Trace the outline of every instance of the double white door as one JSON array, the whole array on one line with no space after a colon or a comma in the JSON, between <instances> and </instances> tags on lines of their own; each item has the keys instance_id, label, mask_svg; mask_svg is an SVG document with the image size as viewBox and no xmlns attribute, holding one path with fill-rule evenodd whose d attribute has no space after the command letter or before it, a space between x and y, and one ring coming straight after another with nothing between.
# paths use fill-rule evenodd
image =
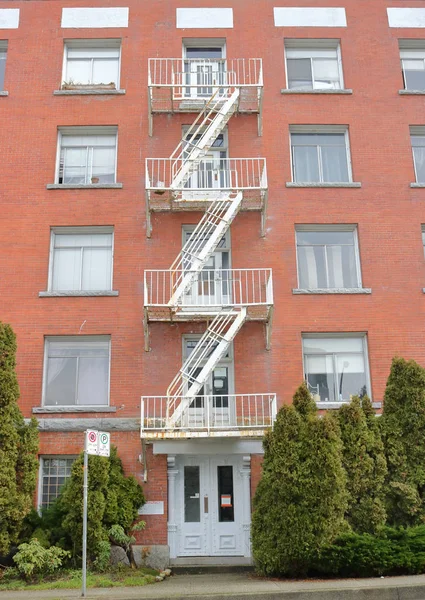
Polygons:
<instances>
[{"instance_id":1,"label":"double white door","mask_svg":"<svg viewBox=\"0 0 425 600\"><path fill-rule=\"evenodd\" d=\"M243 541L244 540L242 523L243 515L242 480L241 474L242 457L235 456L227 457L213 456L180 456L175 463L179 474L176 483L176 513L178 517L178 556L235 556L244 554Z\"/></svg>"}]
</instances>

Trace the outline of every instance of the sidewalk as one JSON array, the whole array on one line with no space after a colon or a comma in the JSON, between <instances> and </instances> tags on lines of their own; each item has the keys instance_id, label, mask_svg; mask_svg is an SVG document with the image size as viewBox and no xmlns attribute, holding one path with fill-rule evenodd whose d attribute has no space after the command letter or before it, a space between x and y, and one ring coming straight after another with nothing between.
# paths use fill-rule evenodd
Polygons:
<instances>
[{"instance_id":1,"label":"sidewalk","mask_svg":"<svg viewBox=\"0 0 425 600\"><path fill-rule=\"evenodd\" d=\"M425 600L425 575L401 577L320 581L281 581L260 579L245 573L215 575L176 575L160 583L139 587L91 589L87 591L87 600L99 599L116 600L166 600L187 598L191 600L317 600ZM8 591L0 592L0 600L38 600L63 600L81 598L81 590L52 590L50 591L24 591L14 592Z\"/></svg>"}]
</instances>

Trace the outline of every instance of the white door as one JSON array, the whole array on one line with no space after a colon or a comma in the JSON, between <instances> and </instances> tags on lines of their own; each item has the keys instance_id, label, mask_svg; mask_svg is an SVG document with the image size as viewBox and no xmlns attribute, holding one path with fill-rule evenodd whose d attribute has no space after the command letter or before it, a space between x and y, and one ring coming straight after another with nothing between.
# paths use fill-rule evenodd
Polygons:
<instances>
[{"instance_id":1,"label":"white door","mask_svg":"<svg viewBox=\"0 0 425 600\"><path fill-rule=\"evenodd\" d=\"M213 93L219 90L219 85L224 85L226 72L225 63L223 59L223 47L195 47L187 46L185 49L185 60L184 64L186 89L184 95L188 98L200 98L205 99L211 97Z\"/></svg>"},{"instance_id":2,"label":"white door","mask_svg":"<svg viewBox=\"0 0 425 600\"><path fill-rule=\"evenodd\" d=\"M179 556L243 556L243 532L242 528L243 508L241 467L242 469L242 458L237 456L224 457L182 456L175 461L179 473L176 483L176 510L179 522L178 527L179 534L178 551Z\"/></svg>"}]
</instances>

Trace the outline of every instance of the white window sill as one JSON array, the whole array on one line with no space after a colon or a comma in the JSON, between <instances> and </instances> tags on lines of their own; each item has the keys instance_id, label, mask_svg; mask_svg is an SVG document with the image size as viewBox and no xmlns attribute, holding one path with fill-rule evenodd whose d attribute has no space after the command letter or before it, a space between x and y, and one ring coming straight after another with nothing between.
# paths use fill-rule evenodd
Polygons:
<instances>
[{"instance_id":1,"label":"white window sill","mask_svg":"<svg viewBox=\"0 0 425 600\"><path fill-rule=\"evenodd\" d=\"M300 89L292 88L290 89L281 89L281 94L316 94L345 95L349 95L353 94L353 89Z\"/></svg>"},{"instance_id":2,"label":"white window sill","mask_svg":"<svg viewBox=\"0 0 425 600\"><path fill-rule=\"evenodd\" d=\"M119 291L113 290L107 291L43 291L39 292L39 298L50 297L97 297L108 296L106 297L114 296L114 297L119 295Z\"/></svg>"},{"instance_id":3,"label":"white window sill","mask_svg":"<svg viewBox=\"0 0 425 600\"><path fill-rule=\"evenodd\" d=\"M108 413L112 413L117 411L117 407L105 406L45 406L41 407L33 407L31 412L35 414L60 413L78 413L85 412Z\"/></svg>"},{"instance_id":4,"label":"white window sill","mask_svg":"<svg viewBox=\"0 0 425 600\"><path fill-rule=\"evenodd\" d=\"M410 183L410 187L413 188L425 188L425 183Z\"/></svg>"},{"instance_id":5,"label":"white window sill","mask_svg":"<svg viewBox=\"0 0 425 600\"><path fill-rule=\"evenodd\" d=\"M106 184L102 184L98 183L99 184L47 184L45 188L49 190L66 189L123 189L123 183Z\"/></svg>"},{"instance_id":6,"label":"white window sill","mask_svg":"<svg viewBox=\"0 0 425 600\"><path fill-rule=\"evenodd\" d=\"M7 91L0 91L0 96L8 96L9 94L9 92Z\"/></svg>"},{"instance_id":7,"label":"white window sill","mask_svg":"<svg viewBox=\"0 0 425 600\"><path fill-rule=\"evenodd\" d=\"M124 95L127 91L124 89L113 90L109 89L94 89L86 88L88 89L62 90L54 90L53 95L61 96L74 95Z\"/></svg>"},{"instance_id":8,"label":"white window sill","mask_svg":"<svg viewBox=\"0 0 425 600\"><path fill-rule=\"evenodd\" d=\"M309 289L297 288L292 290L293 295L300 295L304 294L308 295L321 294L325 295L328 294L371 294L372 292L371 288L325 288Z\"/></svg>"},{"instance_id":9,"label":"white window sill","mask_svg":"<svg viewBox=\"0 0 425 600\"><path fill-rule=\"evenodd\" d=\"M399 92L397 92L401 95L425 95L425 90L399 90Z\"/></svg>"},{"instance_id":10,"label":"white window sill","mask_svg":"<svg viewBox=\"0 0 425 600\"><path fill-rule=\"evenodd\" d=\"M304 182L306 183L298 182L286 182L286 187L289 188L360 188L362 184L359 182Z\"/></svg>"},{"instance_id":11,"label":"white window sill","mask_svg":"<svg viewBox=\"0 0 425 600\"><path fill-rule=\"evenodd\" d=\"M345 401L337 402L328 402L320 401L316 402L316 405L318 409L337 409L344 405L349 404L349 400ZM372 402L372 406L374 409L378 409L382 408L382 402Z\"/></svg>"}]
</instances>

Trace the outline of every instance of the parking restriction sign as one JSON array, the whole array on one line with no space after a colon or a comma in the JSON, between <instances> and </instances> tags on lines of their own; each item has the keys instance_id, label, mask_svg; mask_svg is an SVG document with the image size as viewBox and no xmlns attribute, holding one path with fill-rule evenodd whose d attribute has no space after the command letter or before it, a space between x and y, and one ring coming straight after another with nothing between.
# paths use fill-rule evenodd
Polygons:
<instances>
[{"instance_id":1,"label":"parking restriction sign","mask_svg":"<svg viewBox=\"0 0 425 600\"><path fill-rule=\"evenodd\" d=\"M98 444L99 432L95 430L86 430L86 450L87 454L93 455L97 455L98 453Z\"/></svg>"},{"instance_id":2,"label":"parking restriction sign","mask_svg":"<svg viewBox=\"0 0 425 600\"><path fill-rule=\"evenodd\" d=\"M110 455L110 433L104 432L98 432L98 455L100 456L109 457Z\"/></svg>"}]
</instances>

